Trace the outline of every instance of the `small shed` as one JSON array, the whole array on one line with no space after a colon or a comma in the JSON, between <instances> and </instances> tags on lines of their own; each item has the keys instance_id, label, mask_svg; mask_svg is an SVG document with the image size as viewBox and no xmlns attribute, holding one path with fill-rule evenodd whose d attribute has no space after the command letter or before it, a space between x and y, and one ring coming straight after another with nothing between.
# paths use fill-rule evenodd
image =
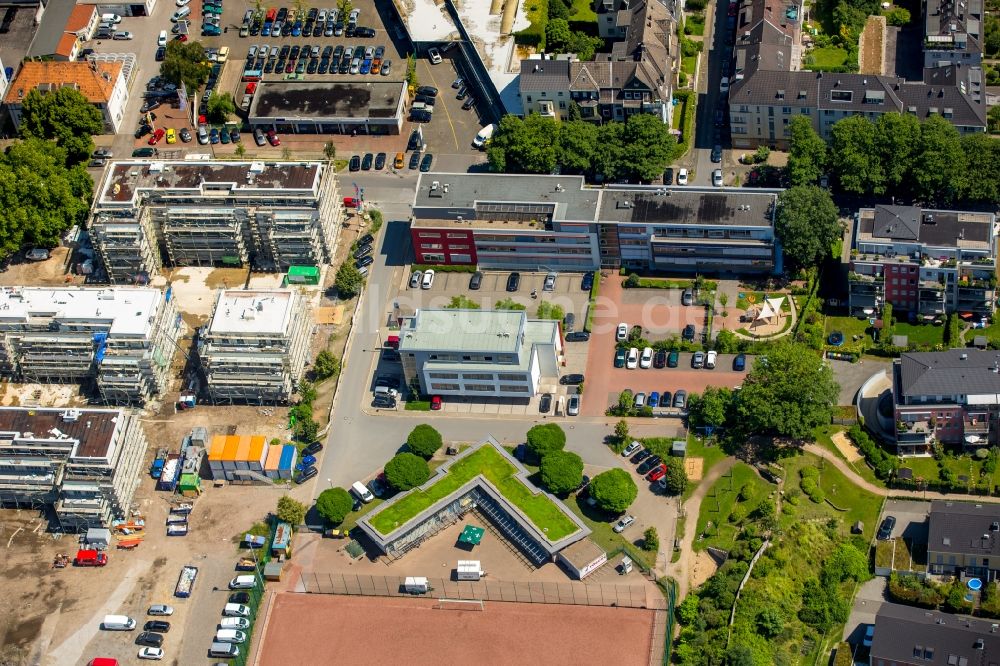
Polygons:
<instances>
[{"instance_id":1,"label":"small shed","mask_svg":"<svg viewBox=\"0 0 1000 666\"><path fill-rule=\"evenodd\" d=\"M283 565L283 563L275 560L271 560L265 565L263 573L265 580L270 581L280 581Z\"/></svg>"},{"instance_id":2,"label":"small shed","mask_svg":"<svg viewBox=\"0 0 1000 666\"><path fill-rule=\"evenodd\" d=\"M275 534L271 548L273 558L274 557L290 556L291 541L293 532L292 526L286 522L278 522L276 527Z\"/></svg>"},{"instance_id":3,"label":"small shed","mask_svg":"<svg viewBox=\"0 0 1000 666\"><path fill-rule=\"evenodd\" d=\"M557 559L575 579L581 580L598 569L607 562L607 553L588 537L574 543L560 551L557 555Z\"/></svg>"},{"instance_id":4,"label":"small shed","mask_svg":"<svg viewBox=\"0 0 1000 666\"><path fill-rule=\"evenodd\" d=\"M851 528L851 534L862 534L864 530L863 522L859 520L854 523Z\"/></svg>"},{"instance_id":5,"label":"small shed","mask_svg":"<svg viewBox=\"0 0 1000 666\"><path fill-rule=\"evenodd\" d=\"M908 347L908 335L892 335L892 346L897 347L903 348Z\"/></svg>"},{"instance_id":6,"label":"small shed","mask_svg":"<svg viewBox=\"0 0 1000 666\"><path fill-rule=\"evenodd\" d=\"M675 440L672 442L671 455L676 456L682 457L686 456L687 440Z\"/></svg>"},{"instance_id":7,"label":"small shed","mask_svg":"<svg viewBox=\"0 0 1000 666\"><path fill-rule=\"evenodd\" d=\"M100 548L106 548L110 544L111 538L110 530L105 528L88 528L86 535L86 544Z\"/></svg>"},{"instance_id":8,"label":"small shed","mask_svg":"<svg viewBox=\"0 0 1000 666\"><path fill-rule=\"evenodd\" d=\"M290 266L285 279L287 284L297 284L318 285L320 278L320 269L316 266Z\"/></svg>"},{"instance_id":9,"label":"small shed","mask_svg":"<svg viewBox=\"0 0 1000 666\"><path fill-rule=\"evenodd\" d=\"M978 335L974 337L973 344L977 348L982 349L986 349L988 346L989 339L985 336Z\"/></svg>"}]
</instances>

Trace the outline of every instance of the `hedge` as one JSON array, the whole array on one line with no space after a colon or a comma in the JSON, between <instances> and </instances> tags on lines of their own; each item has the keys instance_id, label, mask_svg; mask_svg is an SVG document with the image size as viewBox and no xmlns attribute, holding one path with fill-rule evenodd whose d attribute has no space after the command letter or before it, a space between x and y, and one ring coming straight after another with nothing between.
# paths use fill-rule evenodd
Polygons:
<instances>
[{"instance_id":1,"label":"hedge","mask_svg":"<svg viewBox=\"0 0 1000 666\"><path fill-rule=\"evenodd\" d=\"M697 99L697 92L690 90L675 90L674 95L683 105L680 127L681 131L681 139L679 143L678 149L675 154L675 159L683 156L689 151L694 133L694 125L696 113Z\"/></svg>"}]
</instances>

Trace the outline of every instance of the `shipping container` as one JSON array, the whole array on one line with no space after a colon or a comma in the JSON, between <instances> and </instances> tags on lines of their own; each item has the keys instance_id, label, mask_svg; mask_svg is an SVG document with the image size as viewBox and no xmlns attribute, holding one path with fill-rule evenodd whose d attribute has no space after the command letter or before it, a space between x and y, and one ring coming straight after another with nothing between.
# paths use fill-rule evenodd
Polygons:
<instances>
[{"instance_id":1,"label":"shipping container","mask_svg":"<svg viewBox=\"0 0 1000 666\"><path fill-rule=\"evenodd\" d=\"M259 435L250 437L250 449L248 459L248 468L259 473L264 471L264 463L267 452L267 445L265 437Z\"/></svg>"},{"instance_id":2,"label":"shipping container","mask_svg":"<svg viewBox=\"0 0 1000 666\"><path fill-rule=\"evenodd\" d=\"M288 479L292 478L295 465L296 465L298 452L295 446L291 444L288 444L283 447L282 455L279 464L279 478L284 479Z\"/></svg>"},{"instance_id":3,"label":"shipping container","mask_svg":"<svg viewBox=\"0 0 1000 666\"><path fill-rule=\"evenodd\" d=\"M251 444L251 438L248 436L242 436L234 457L235 459L235 467L238 469L249 469L249 465Z\"/></svg>"},{"instance_id":4,"label":"shipping container","mask_svg":"<svg viewBox=\"0 0 1000 666\"><path fill-rule=\"evenodd\" d=\"M216 461L221 462L226 445L226 437L222 435L214 435L209 446L209 452L208 454L210 462Z\"/></svg>"},{"instance_id":5,"label":"shipping container","mask_svg":"<svg viewBox=\"0 0 1000 666\"><path fill-rule=\"evenodd\" d=\"M157 484L157 490L170 491L174 490L181 471L181 466L180 455L177 453L170 453L165 464Z\"/></svg>"},{"instance_id":6,"label":"shipping container","mask_svg":"<svg viewBox=\"0 0 1000 666\"><path fill-rule=\"evenodd\" d=\"M264 465L265 474L270 478L275 479L279 479L278 470L281 456L283 451L283 447L279 445L277 446L269 446L267 452Z\"/></svg>"}]
</instances>

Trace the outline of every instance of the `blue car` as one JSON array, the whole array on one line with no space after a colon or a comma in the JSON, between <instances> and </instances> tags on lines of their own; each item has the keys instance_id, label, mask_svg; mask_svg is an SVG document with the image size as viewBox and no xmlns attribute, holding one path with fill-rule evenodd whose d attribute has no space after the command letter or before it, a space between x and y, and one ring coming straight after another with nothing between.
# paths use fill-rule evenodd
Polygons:
<instances>
[{"instance_id":1,"label":"blue car","mask_svg":"<svg viewBox=\"0 0 1000 666\"><path fill-rule=\"evenodd\" d=\"M736 371L744 371L746 366L746 358L745 354L740 353L734 358L733 365L733 369Z\"/></svg>"},{"instance_id":2,"label":"blue car","mask_svg":"<svg viewBox=\"0 0 1000 666\"><path fill-rule=\"evenodd\" d=\"M213 128L210 133L210 143L214 145L220 143L220 137L218 129Z\"/></svg>"},{"instance_id":3,"label":"blue car","mask_svg":"<svg viewBox=\"0 0 1000 666\"><path fill-rule=\"evenodd\" d=\"M266 21L263 25L261 32L261 36L270 36L272 24L270 21Z\"/></svg>"},{"instance_id":4,"label":"blue car","mask_svg":"<svg viewBox=\"0 0 1000 666\"><path fill-rule=\"evenodd\" d=\"M302 29L302 25L301 21L296 21L292 28L291 34L296 37L301 36Z\"/></svg>"},{"instance_id":5,"label":"blue car","mask_svg":"<svg viewBox=\"0 0 1000 666\"><path fill-rule=\"evenodd\" d=\"M304 468L312 465L316 463L316 456L308 455L303 457L300 463L301 467Z\"/></svg>"},{"instance_id":6,"label":"blue car","mask_svg":"<svg viewBox=\"0 0 1000 666\"><path fill-rule=\"evenodd\" d=\"M372 63L372 59L366 58L361 62L360 69L360 74L369 74L371 69Z\"/></svg>"},{"instance_id":7,"label":"blue car","mask_svg":"<svg viewBox=\"0 0 1000 666\"><path fill-rule=\"evenodd\" d=\"M658 407L660 396L658 392L654 391L649 394L649 396L647 401L647 405L652 408Z\"/></svg>"}]
</instances>

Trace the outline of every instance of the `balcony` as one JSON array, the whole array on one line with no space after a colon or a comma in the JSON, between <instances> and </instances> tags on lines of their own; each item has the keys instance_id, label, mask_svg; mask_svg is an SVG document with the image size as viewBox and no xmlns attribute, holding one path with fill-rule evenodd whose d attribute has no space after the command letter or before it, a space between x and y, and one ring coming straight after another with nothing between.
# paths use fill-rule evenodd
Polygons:
<instances>
[{"instance_id":1,"label":"balcony","mask_svg":"<svg viewBox=\"0 0 1000 666\"><path fill-rule=\"evenodd\" d=\"M966 418L964 421L964 433L967 435L988 435L990 431L990 426L989 419L984 416L977 418Z\"/></svg>"},{"instance_id":2,"label":"balcony","mask_svg":"<svg viewBox=\"0 0 1000 666\"><path fill-rule=\"evenodd\" d=\"M924 445L933 443L935 440L934 432L928 421L917 421L913 422L899 421L896 425L896 439L899 444L916 445Z\"/></svg>"}]
</instances>

